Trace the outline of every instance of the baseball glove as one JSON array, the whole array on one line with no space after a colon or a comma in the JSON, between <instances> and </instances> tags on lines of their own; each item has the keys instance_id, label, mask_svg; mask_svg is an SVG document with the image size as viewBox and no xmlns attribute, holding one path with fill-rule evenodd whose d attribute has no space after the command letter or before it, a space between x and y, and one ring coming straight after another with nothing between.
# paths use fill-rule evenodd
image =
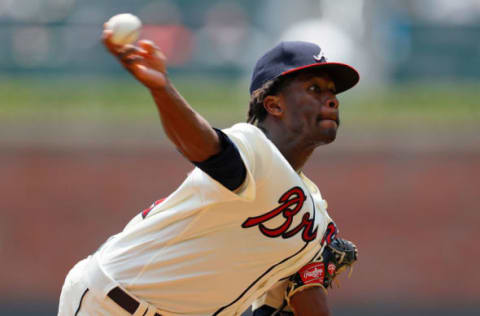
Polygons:
<instances>
[{"instance_id":1,"label":"baseball glove","mask_svg":"<svg viewBox=\"0 0 480 316\"><path fill-rule=\"evenodd\" d=\"M334 238L330 243L326 245L319 260L311 262L306 265L290 278L286 291L286 298L288 303L290 302L290 298L296 293L310 287L319 286L326 290L327 288L332 287L332 283L335 277L350 267L357 261L358 253L356 246L350 241L339 238Z\"/></svg>"}]
</instances>

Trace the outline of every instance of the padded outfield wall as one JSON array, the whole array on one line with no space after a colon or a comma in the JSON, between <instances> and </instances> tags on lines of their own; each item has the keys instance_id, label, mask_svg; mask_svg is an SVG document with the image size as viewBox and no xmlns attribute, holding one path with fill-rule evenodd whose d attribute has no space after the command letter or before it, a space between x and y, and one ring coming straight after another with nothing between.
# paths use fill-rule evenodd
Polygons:
<instances>
[{"instance_id":1,"label":"padded outfield wall","mask_svg":"<svg viewBox=\"0 0 480 316\"><path fill-rule=\"evenodd\" d=\"M306 173L317 182L329 204L329 212L336 221L343 236L356 241L360 250L360 258L351 278L341 277L341 288L333 290L329 295L335 315L476 315L480 307L477 302L479 278L477 262L480 257L477 242L480 238L478 227L480 221L479 204L480 151L471 149L437 148L429 151L414 149L400 151L385 144L359 151L339 139L339 145L320 148L306 168ZM0 281L1 315L51 315L55 313L58 297L65 274L75 262L91 253L109 236L119 231L131 217L155 200L173 191L192 167L171 146L156 142L134 146L123 141L115 143L51 144L47 146L37 143L9 144L3 143L0 149L1 198L0 247L1 259Z\"/></svg>"}]
</instances>

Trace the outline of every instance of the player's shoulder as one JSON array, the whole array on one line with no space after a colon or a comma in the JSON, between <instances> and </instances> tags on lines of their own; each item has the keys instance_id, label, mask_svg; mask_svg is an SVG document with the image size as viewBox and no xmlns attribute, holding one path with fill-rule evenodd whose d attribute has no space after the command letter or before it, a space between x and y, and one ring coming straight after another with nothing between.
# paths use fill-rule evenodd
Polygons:
<instances>
[{"instance_id":1,"label":"player's shoulder","mask_svg":"<svg viewBox=\"0 0 480 316\"><path fill-rule=\"evenodd\" d=\"M261 132L261 130L256 126L252 124L244 122L240 122L235 124L230 127L225 129L226 130L236 131L253 132Z\"/></svg>"},{"instance_id":2,"label":"player's shoulder","mask_svg":"<svg viewBox=\"0 0 480 316\"><path fill-rule=\"evenodd\" d=\"M262 130L260 129L256 126L252 124L248 123L242 123L237 123L230 127L225 129L223 129L223 132L227 134L229 136L235 136L239 137L242 136L248 139L250 139L254 138L266 140L266 137Z\"/></svg>"},{"instance_id":3,"label":"player's shoulder","mask_svg":"<svg viewBox=\"0 0 480 316\"><path fill-rule=\"evenodd\" d=\"M257 171L261 169L267 170L268 161L271 161L278 152L274 145L266 136L261 129L256 126L249 123L238 123L222 131L231 139L231 141L235 144L248 168L252 172L256 175L258 175Z\"/></svg>"}]
</instances>

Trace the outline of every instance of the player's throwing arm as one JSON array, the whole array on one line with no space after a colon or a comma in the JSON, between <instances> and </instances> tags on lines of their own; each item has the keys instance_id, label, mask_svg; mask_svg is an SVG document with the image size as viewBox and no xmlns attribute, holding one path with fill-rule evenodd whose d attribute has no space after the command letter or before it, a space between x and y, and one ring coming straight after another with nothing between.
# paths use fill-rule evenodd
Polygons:
<instances>
[{"instance_id":1,"label":"player's throwing arm","mask_svg":"<svg viewBox=\"0 0 480 316\"><path fill-rule=\"evenodd\" d=\"M105 24L102 38L105 46L133 76L150 90L156 103L165 132L170 139L184 155L188 159L192 161L202 161L219 152L220 148L220 142L217 134L206 120L196 112L183 98L177 91L168 79L167 73L166 58L159 48L150 40L141 40L136 44L132 43L126 44L114 40L116 29L110 26L110 21Z\"/></svg>"}]
</instances>

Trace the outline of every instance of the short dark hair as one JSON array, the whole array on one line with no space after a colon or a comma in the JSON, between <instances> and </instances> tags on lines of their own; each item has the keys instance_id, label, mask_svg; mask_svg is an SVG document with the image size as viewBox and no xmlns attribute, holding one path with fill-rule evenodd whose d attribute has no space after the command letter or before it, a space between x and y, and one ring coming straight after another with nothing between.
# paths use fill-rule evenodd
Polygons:
<instances>
[{"instance_id":1,"label":"short dark hair","mask_svg":"<svg viewBox=\"0 0 480 316\"><path fill-rule=\"evenodd\" d=\"M265 98L270 95L277 95L291 80L295 75L292 74L278 77L264 83L262 87L252 92L249 105L249 109L247 118L247 122L253 124L262 122L268 114L263 105Z\"/></svg>"}]
</instances>

